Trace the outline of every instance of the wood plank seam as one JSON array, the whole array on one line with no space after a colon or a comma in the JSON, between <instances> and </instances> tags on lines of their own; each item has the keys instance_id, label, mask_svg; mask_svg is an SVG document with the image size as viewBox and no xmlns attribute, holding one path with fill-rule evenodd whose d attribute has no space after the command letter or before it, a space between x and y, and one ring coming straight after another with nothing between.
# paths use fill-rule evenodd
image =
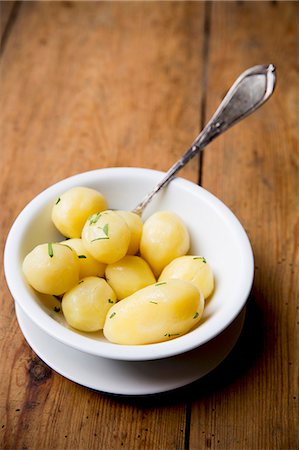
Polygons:
<instances>
[{"instance_id":1,"label":"wood plank seam","mask_svg":"<svg viewBox=\"0 0 299 450\"><path fill-rule=\"evenodd\" d=\"M21 7L22 1L22 0L18 1L15 1L11 11L1 38L0 47L0 57L1 57L5 49L6 43L12 30L18 16Z\"/></svg>"},{"instance_id":2,"label":"wood plank seam","mask_svg":"<svg viewBox=\"0 0 299 450\"><path fill-rule=\"evenodd\" d=\"M203 64L202 83L202 87L203 93L201 98L200 109L200 127L202 130L206 123L207 117L206 107L207 103L207 97L208 75L209 51L210 44L211 22L211 5L209 1L206 1L204 7L204 17L203 50L202 49L203 57ZM202 186L202 169L203 165L204 151L201 151L199 155L198 174L198 185Z\"/></svg>"},{"instance_id":3,"label":"wood plank seam","mask_svg":"<svg viewBox=\"0 0 299 450\"><path fill-rule=\"evenodd\" d=\"M200 121L200 129L204 128L207 118L206 108L207 102L208 71L209 55L210 42L211 22L211 6L209 2L205 0L204 9L204 19L203 34L202 53L203 57L202 80L202 94L200 103L199 107ZM192 409L191 401L189 398L186 402L185 429L184 450L190 450L190 433ZM202 170L203 164L204 150L198 154L198 185L202 185Z\"/></svg>"},{"instance_id":4,"label":"wood plank seam","mask_svg":"<svg viewBox=\"0 0 299 450\"><path fill-rule=\"evenodd\" d=\"M210 42L211 20L211 6L209 2L205 0L204 9L204 23L203 34L202 53L203 57L202 80L202 91L201 101L199 106L200 120L200 129L204 128L206 121L207 90L208 82L208 72L209 52ZM184 450L190 450L190 439L192 407L190 398L186 401L185 429ZM201 185L202 179L202 175L203 159L204 151L199 153L198 160L198 185L202 186Z\"/></svg>"},{"instance_id":5,"label":"wood plank seam","mask_svg":"<svg viewBox=\"0 0 299 450\"><path fill-rule=\"evenodd\" d=\"M184 450L189 450L190 448L190 437L191 417L192 409L191 404L191 400L189 399L187 399L186 403L185 422L185 433L184 446Z\"/></svg>"}]
</instances>

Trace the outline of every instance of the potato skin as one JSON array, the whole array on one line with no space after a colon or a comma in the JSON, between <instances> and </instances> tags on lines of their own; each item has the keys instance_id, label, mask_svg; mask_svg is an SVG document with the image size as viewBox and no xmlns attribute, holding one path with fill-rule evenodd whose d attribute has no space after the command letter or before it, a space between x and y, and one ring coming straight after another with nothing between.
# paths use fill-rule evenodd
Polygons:
<instances>
[{"instance_id":1,"label":"potato skin","mask_svg":"<svg viewBox=\"0 0 299 450\"><path fill-rule=\"evenodd\" d=\"M114 211L107 210L92 216L86 221L82 231L82 237L83 243L86 248L95 259L106 264L112 264L125 256L127 252L129 245L131 234L130 230L124 219Z\"/></svg>"},{"instance_id":2,"label":"potato skin","mask_svg":"<svg viewBox=\"0 0 299 450\"><path fill-rule=\"evenodd\" d=\"M90 332L98 331L103 328L106 315L110 308L116 301L116 296L113 290L104 279L96 277L87 277L83 279L74 287L69 291L64 294L62 301L62 310L66 320L69 325L81 331Z\"/></svg>"},{"instance_id":3,"label":"potato skin","mask_svg":"<svg viewBox=\"0 0 299 450\"><path fill-rule=\"evenodd\" d=\"M107 265L105 272L105 274L108 284L112 287L116 294L118 299L120 300L131 295L135 292L147 286L155 283L156 281L152 271L146 261L140 257L133 255L126 255L125 257L111 265Z\"/></svg>"},{"instance_id":4,"label":"potato skin","mask_svg":"<svg viewBox=\"0 0 299 450\"><path fill-rule=\"evenodd\" d=\"M56 295L61 295L78 283L79 277L79 263L77 255L72 249L60 244L54 243L52 244L42 244L35 247L25 258L23 262L23 272L28 283L37 291L45 294Z\"/></svg>"},{"instance_id":5,"label":"potato skin","mask_svg":"<svg viewBox=\"0 0 299 450\"><path fill-rule=\"evenodd\" d=\"M182 280L175 279L167 282L159 283L146 287L136 292L132 295L122 300L112 307L107 314L103 331L106 338L110 341L114 343L126 345L142 345L166 341L182 335L186 333L198 323L202 315L204 306L204 300L202 295L196 287L190 283Z\"/></svg>"},{"instance_id":6,"label":"potato skin","mask_svg":"<svg viewBox=\"0 0 299 450\"><path fill-rule=\"evenodd\" d=\"M90 188L77 186L70 189L61 195L56 201L52 209L52 220L57 229L66 237L71 238L80 238L83 227L88 217L93 214L107 209L107 202L103 195L99 192Z\"/></svg>"},{"instance_id":7,"label":"potato skin","mask_svg":"<svg viewBox=\"0 0 299 450\"><path fill-rule=\"evenodd\" d=\"M142 232L143 227L143 223L140 217L136 214L130 211L126 211L118 210L117 213L118 214L124 219L128 226L131 232L131 236L129 246L127 252L128 255L135 255L139 250L140 243Z\"/></svg>"},{"instance_id":8,"label":"potato skin","mask_svg":"<svg viewBox=\"0 0 299 450\"><path fill-rule=\"evenodd\" d=\"M166 266L163 270L159 278L159 282L166 281L176 278L185 280L190 282L196 286L203 294L204 298L209 297L213 291L214 287L214 278L212 270L210 266L204 257L200 256L186 255L175 259Z\"/></svg>"},{"instance_id":9,"label":"potato skin","mask_svg":"<svg viewBox=\"0 0 299 450\"><path fill-rule=\"evenodd\" d=\"M103 277L105 272L106 265L98 261L88 252L83 243L82 239L78 238L71 239L60 242L61 245L65 245L73 249L77 255L79 262L79 277L80 279L91 276L96 276Z\"/></svg>"},{"instance_id":10,"label":"potato skin","mask_svg":"<svg viewBox=\"0 0 299 450\"><path fill-rule=\"evenodd\" d=\"M156 277L158 277L166 265L170 263L175 258L184 255L188 252L190 245L190 239L188 231L185 225L178 215L170 211L159 211L149 217L144 224L140 245L140 254L150 265Z\"/></svg>"}]
</instances>

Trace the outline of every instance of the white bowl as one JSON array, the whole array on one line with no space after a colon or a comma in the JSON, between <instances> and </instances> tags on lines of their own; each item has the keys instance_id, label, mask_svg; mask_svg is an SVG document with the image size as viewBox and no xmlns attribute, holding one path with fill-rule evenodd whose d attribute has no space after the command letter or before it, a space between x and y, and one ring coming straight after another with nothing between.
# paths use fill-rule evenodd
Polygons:
<instances>
[{"instance_id":1,"label":"white bowl","mask_svg":"<svg viewBox=\"0 0 299 450\"><path fill-rule=\"evenodd\" d=\"M22 262L25 256L32 248L41 243L63 240L50 220L50 213L53 202L65 191L74 186L85 186L97 189L106 197L110 208L132 210L163 176L163 172L138 168L110 168L91 171L76 175L58 182L41 193L26 206L13 224L7 239L4 257L4 268L8 286L15 301L37 326L59 341L78 350L91 354L118 360L153 360L172 356L191 350L208 342L224 330L238 315L246 303L253 281L253 255L249 240L241 224L230 210L216 197L204 189L182 178L176 178L152 202L144 212L144 220L156 210L170 210L179 214L188 227L191 237L191 254L198 254L204 256L212 267L216 283L214 294L207 302L202 320L198 326L187 334L167 342L145 345L131 346L112 344L105 339L102 333L81 333L70 328L65 322L61 313L54 313L53 306L48 306L27 284L22 273Z\"/></svg>"}]
</instances>

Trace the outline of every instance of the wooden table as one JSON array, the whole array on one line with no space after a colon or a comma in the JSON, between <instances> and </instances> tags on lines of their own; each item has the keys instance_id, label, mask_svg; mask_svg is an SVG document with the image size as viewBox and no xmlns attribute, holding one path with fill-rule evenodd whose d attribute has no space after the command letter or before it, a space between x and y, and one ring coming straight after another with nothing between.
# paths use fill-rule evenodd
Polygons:
<instances>
[{"instance_id":1,"label":"wooden table","mask_svg":"<svg viewBox=\"0 0 299 450\"><path fill-rule=\"evenodd\" d=\"M185 150L214 110L230 85L241 72L252 65L272 62L277 66L278 84L274 96L264 107L211 144L201 157L190 162L181 175L211 191L229 206L244 226L252 243L255 256L255 279L242 335L231 355L212 373L191 385L166 394L139 398L118 397L92 391L67 380L46 366L27 345L17 323L12 298L7 288L1 266L1 326L0 411L1 449L98 449L107 450L128 449L171 450L175 449L276 450L299 448L298 419L298 377L299 321L298 276L299 254L298 96L299 54L298 2L1 2L2 45L1 50L1 248L16 216L35 195L56 181L82 171L111 166L135 166L166 170Z\"/></svg>"}]
</instances>

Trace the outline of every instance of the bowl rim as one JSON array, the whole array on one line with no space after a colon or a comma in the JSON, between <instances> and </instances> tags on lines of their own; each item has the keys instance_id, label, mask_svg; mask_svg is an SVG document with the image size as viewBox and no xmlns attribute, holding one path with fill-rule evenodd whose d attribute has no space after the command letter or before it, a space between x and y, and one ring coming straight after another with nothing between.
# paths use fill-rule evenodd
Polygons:
<instances>
[{"instance_id":1,"label":"bowl rim","mask_svg":"<svg viewBox=\"0 0 299 450\"><path fill-rule=\"evenodd\" d=\"M122 345L98 341L67 328L53 319L36 303L32 297L21 272L18 252L24 233L24 222L28 224L37 211L48 202L53 199L54 192L60 193L61 186L65 190L74 185L83 185L84 180L96 177L104 179L121 175L133 175L148 176L153 182L158 181L164 176L165 172L145 168L127 167L110 167L83 172L63 179L46 188L35 197L24 207L15 220L8 234L4 251L4 271L8 287L14 300L37 326L59 341L78 350L95 355L112 359L137 361L154 360L169 357L192 350L204 344L222 332L238 315L245 305L252 286L254 274L254 261L252 249L249 239L243 227L233 212L217 197L202 187L188 180L178 177L170 182L182 188L198 193L224 216L233 228L242 249L242 257L247 269L246 277L240 291L236 297L233 311L225 311L225 315L214 317L214 326L209 328L203 333L198 332L200 327L189 332L175 339L163 342L143 345Z\"/></svg>"}]
</instances>

